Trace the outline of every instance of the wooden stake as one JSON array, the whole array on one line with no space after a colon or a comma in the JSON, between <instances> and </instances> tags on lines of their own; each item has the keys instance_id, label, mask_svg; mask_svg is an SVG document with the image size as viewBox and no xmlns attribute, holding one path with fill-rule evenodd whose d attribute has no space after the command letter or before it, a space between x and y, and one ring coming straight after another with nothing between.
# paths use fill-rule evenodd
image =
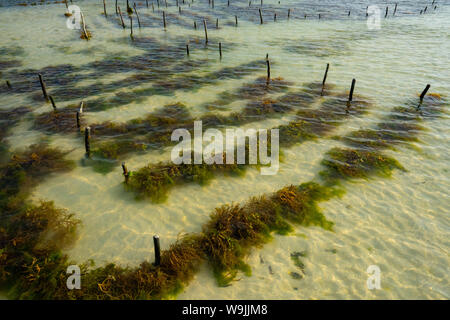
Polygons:
<instances>
[{"instance_id":1,"label":"wooden stake","mask_svg":"<svg viewBox=\"0 0 450 320\"><path fill-rule=\"evenodd\" d=\"M130 6L129 4L129 0L127 0L127 12L130 16L133 12L133 11Z\"/></svg>"},{"instance_id":2,"label":"wooden stake","mask_svg":"<svg viewBox=\"0 0 450 320\"><path fill-rule=\"evenodd\" d=\"M148 0L146 0L146 7L149 8Z\"/></svg>"},{"instance_id":3,"label":"wooden stake","mask_svg":"<svg viewBox=\"0 0 450 320\"><path fill-rule=\"evenodd\" d=\"M276 13L274 13L274 22L276 22L276 17L277 17Z\"/></svg>"},{"instance_id":4,"label":"wooden stake","mask_svg":"<svg viewBox=\"0 0 450 320\"><path fill-rule=\"evenodd\" d=\"M267 84L269 84L270 80L270 62L268 58L268 53L266 56L267 72Z\"/></svg>"},{"instance_id":5,"label":"wooden stake","mask_svg":"<svg viewBox=\"0 0 450 320\"><path fill-rule=\"evenodd\" d=\"M130 174L126 166L125 162L122 162L123 175L125 179L125 183L127 184L129 179Z\"/></svg>"},{"instance_id":6,"label":"wooden stake","mask_svg":"<svg viewBox=\"0 0 450 320\"><path fill-rule=\"evenodd\" d=\"M397 5L398 5L396 2L393 14L393 16L395 16L397 9Z\"/></svg>"},{"instance_id":7,"label":"wooden stake","mask_svg":"<svg viewBox=\"0 0 450 320\"><path fill-rule=\"evenodd\" d=\"M42 89L43 95L46 100L48 100L48 95L46 89L45 83L41 74L38 74L40 83Z\"/></svg>"},{"instance_id":8,"label":"wooden stake","mask_svg":"<svg viewBox=\"0 0 450 320\"><path fill-rule=\"evenodd\" d=\"M290 17L291 9L288 9L288 19L290 19Z\"/></svg>"},{"instance_id":9,"label":"wooden stake","mask_svg":"<svg viewBox=\"0 0 450 320\"><path fill-rule=\"evenodd\" d=\"M49 97L51 103L54 110L55 112L57 109L57 108L53 98L50 94Z\"/></svg>"},{"instance_id":10,"label":"wooden stake","mask_svg":"<svg viewBox=\"0 0 450 320\"><path fill-rule=\"evenodd\" d=\"M154 248L155 260L154 264L155 266L159 266L161 261L160 246L160 239L158 235L154 235L156 236L153 236L154 244Z\"/></svg>"},{"instance_id":11,"label":"wooden stake","mask_svg":"<svg viewBox=\"0 0 450 320\"><path fill-rule=\"evenodd\" d=\"M89 41L89 36L87 32L86 27L84 16L84 15L81 11L80 15L81 13L81 18L82 22L83 30L86 40Z\"/></svg>"},{"instance_id":12,"label":"wooden stake","mask_svg":"<svg viewBox=\"0 0 450 320\"><path fill-rule=\"evenodd\" d=\"M125 25L123 19L121 11L120 6L118 6L118 10L121 22L123 29L125 29Z\"/></svg>"},{"instance_id":13,"label":"wooden stake","mask_svg":"<svg viewBox=\"0 0 450 320\"><path fill-rule=\"evenodd\" d=\"M6 84L9 89L13 89L12 88L11 84L9 80L6 80Z\"/></svg>"},{"instance_id":14,"label":"wooden stake","mask_svg":"<svg viewBox=\"0 0 450 320\"><path fill-rule=\"evenodd\" d=\"M186 44L186 49L187 55L189 58L190 53L189 50L189 46L190 45Z\"/></svg>"},{"instance_id":15,"label":"wooden stake","mask_svg":"<svg viewBox=\"0 0 450 320\"><path fill-rule=\"evenodd\" d=\"M351 101L352 103L354 89L355 87L356 79L352 79L351 89L350 90L349 97L347 105L349 108Z\"/></svg>"},{"instance_id":16,"label":"wooden stake","mask_svg":"<svg viewBox=\"0 0 450 320\"><path fill-rule=\"evenodd\" d=\"M219 27L219 21L217 17L216 22L216 29L220 28Z\"/></svg>"},{"instance_id":17,"label":"wooden stake","mask_svg":"<svg viewBox=\"0 0 450 320\"><path fill-rule=\"evenodd\" d=\"M163 11L163 24L165 30L166 28L166 24L165 11Z\"/></svg>"},{"instance_id":18,"label":"wooden stake","mask_svg":"<svg viewBox=\"0 0 450 320\"><path fill-rule=\"evenodd\" d=\"M120 14L119 13L119 10L117 10L117 0L116 1L116 15Z\"/></svg>"},{"instance_id":19,"label":"wooden stake","mask_svg":"<svg viewBox=\"0 0 450 320\"><path fill-rule=\"evenodd\" d=\"M323 96L324 90L325 85L326 81L329 68L329 63L327 63L327 65L325 73L323 79L322 85L321 96Z\"/></svg>"},{"instance_id":20,"label":"wooden stake","mask_svg":"<svg viewBox=\"0 0 450 320\"><path fill-rule=\"evenodd\" d=\"M140 27L141 29L141 25L140 20L136 6L135 2L133 5L137 18L138 22L139 29Z\"/></svg>"},{"instance_id":21,"label":"wooden stake","mask_svg":"<svg viewBox=\"0 0 450 320\"><path fill-rule=\"evenodd\" d=\"M76 122L77 128L80 128L81 127L80 120L80 113L78 110L76 113Z\"/></svg>"},{"instance_id":22,"label":"wooden stake","mask_svg":"<svg viewBox=\"0 0 450 320\"><path fill-rule=\"evenodd\" d=\"M194 22L194 27L195 31L197 29L197 25L195 20Z\"/></svg>"},{"instance_id":23,"label":"wooden stake","mask_svg":"<svg viewBox=\"0 0 450 320\"><path fill-rule=\"evenodd\" d=\"M90 157L90 127L86 127L85 130L85 146L86 156L89 157Z\"/></svg>"},{"instance_id":24,"label":"wooden stake","mask_svg":"<svg viewBox=\"0 0 450 320\"><path fill-rule=\"evenodd\" d=\"M133 24L132 15L129 15L130 23L130 36L133 40L134 39L133 36Z\"/></svg>"},{"instance_id":25,"label":"wooden stake","mask_svg":"<svg viewBox=\"0 0 450 320\"><path fill-rule=\"evenodd\" d=\"M219 49L220 59L222 59L222 46L220 41L219 43Z\"/></svg>"},{"instance_id":26,"label":"wooden stake","mask_svg":"<svg viewBox=\"0 0 450 320\"><path fill-rule=\"evenodd\" d=\"M205 19L203 20L205 35L205 44L209 43L208 42L208 40L207 29L206 20Z\"/></svg>"},{"instance_id":27,"label":"wooden stake","mask_svg":"<svg viewBox=\"0 0 450 320\"><path fill-rule=\"evenodd\" d=\"M427 85L423 91L420 96L420 104L422 104L424 98L430 87L430 84L427 84Z\"/></svg>"},{"instance_id":28,"label":"wooden stake","mask_svg":"<svg viewBox=\"0 0 450 320\"><path fill-rule=\"evenodd\" d=\"M235 16L235 25L237 28L238 24L238 18L236 14Z\"/></svg>"},{"instance_id":29,"label":"wooden stake","mask_svg":"<svg viewBox=\"0 0 450 320\"><path fill-rule=\"evenodd\" d=\"M105 0L103 0L104 12L105 17L107 17L106 6Z\"/></svg>"},{"instance_id":30,"label":"wooden stake","mask_svg":"<svg viewBox=\"0 0 450 320\"><path fill-rule=\"evenodd\" d=\"M388 7L389 6L386 7L385 18L386 18L388 14L388 9L389 11Z\"/></svg>"},{"instance_id":31,"label":"wooden stake","mask_svg":"<svg viewBox=\"0 0 450 320\"><path fill-rule=\"evenodd\" d=\"M263 24L263 19L261 9L259 8L260 23L261 24Z\"/></svg>"}]
</instances>

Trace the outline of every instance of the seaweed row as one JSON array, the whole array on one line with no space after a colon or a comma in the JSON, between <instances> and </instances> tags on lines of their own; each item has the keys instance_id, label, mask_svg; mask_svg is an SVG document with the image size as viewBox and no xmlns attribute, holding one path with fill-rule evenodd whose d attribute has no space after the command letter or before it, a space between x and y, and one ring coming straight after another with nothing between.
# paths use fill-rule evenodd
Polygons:
<instances>
[{"instance_id":1,"label":"seaweed row","mask_svg":"<svg viewBox=\"0 0 450 320\"><path fill-rule=\"evenodd\" d=\"M78 109L78 105L69 105L69 106L40 114L35 118L33 128L47 133L74 132L79 131L76 120L76 112ZM155 93L155 88L147 88L135 89L129 92L119 92L110 98L100 98L89 100L83 102L86 109L90 112L97 112L131 103L132 102L143 101L145 97ZM126 132L131 132L135 130L141 131L148 128L149 132L154 131L147 122L151 121L155 116L151 115L146 119L135 119L124 125L118 125L109 122L102 124L94 124L96 136L101 135L104 130L110 133L116 128L116 134ZM208 74L205 78L216 81L221 79L238 78L242 77L258 70L263 64L259 61L252 61L252 62L233 67L224 68L218 71ZM274 80L272 86L268 86L265 91L286 89L287 84L280 80ZM179 77L178 83L183 83L185 87L191 77L184 78ZM164 109L156 111L156 117L160 117L164 113ZM250 87L256 90L259 85L251 83ZM147 79L140 77L139 81L144 81ZM126 79L125 82L129 83L130 79ZM135 125L140 122L140 126ZM170 81L168 79L167 86Z\"/></svg>"},{"instance_id":2,"label":"seaweed row","mask_svg":"<svg viewBox=\"0 0 450 320\"><path fill-rule=\"evenodd\" d=\"M192 163L179 165L171 162L163 162L156 164L151 164L128 174L125 186L127 190L133 190L140 198L145 197L156 203L166 200L169 190L175 186L191 183L205 184L220 174L242 176L249 167L256 166L247 161L243 164L227 164L225 160L227 156L225 152L219 157L223 160L223 164L196 164ZM346 99L341 96L326 98L318 109L306 108L299 108L296 114L296 119L285 125L274 128L279 130L280 141L280 147L289 147L307 141L325 137L334 129L341 124L351 116L359 116L367 112L369 103L360 99L355 99L349 108ZM298 102L300 97L306 96L302 94L289 94L281 99L285 102ZM245 147L245 156L249 156L249 149L247 141ZM257 159L257 164L260 164L260 159ZM268 143L270 150L270 141ZM234 151L236 155L236 146Z\"/></svg>"},{"instance_id":3,"label":"seaweed row","mask_svg":"<svg viewBox=\"0 0 450 320\"><path fill-rule=\"evenodd\" d=\"M9 131L13 126L17 124L21 117L31 111L29 107L20 107L9 110L0 110L0 163L5 159L7 152L7 144L5 140L7 136Z\"/></svg>"},{"instance_id":4,"label":"seaweed row","mask_svg":"<svg viewBox=\"0 0 450 320\"><path fill-rule=\"evenodd\" d=\"M327 169L319 173L324 181L329 185L334 185L343 179L366 178L371 175L375 174L381 176L389 176L393 169L406 170L403 166L394 159L380 152L386 149L395 149L395 146L400 144L404 145L413 142L418 141L417 134L424 129L419 123L424 119L433 119L439 116L446 111L442 108L448 104L440 95L431 93L419 104L414 100L406 102L405 106L395 107L374 129L363 129L354 131L340 139L352 148L334 148L327 153L325 159L321 162Z\"/></svg>"},{"instance_id":5,"label":"seaweed row","mask_svg":"<svg viewBox=\"0 0 450 320\"><path fill-rule=\"evenodd\" d=\"M319 96L319 84L315 83L308 84L302 91L287 94L276 99L263 97L268 93L274 93L286 91L289 83L279 78L272 78L268 86L265 78L259 78L252 84L243 86L237 91L244 92L244 97L248 97L246 94L248 85L261 94L262 99L249 101L243 110L226 115L207 114L196 119L192 118L184 105L178 104L165 106L162 110L158 110L143 119L134 119L125 124L118 124L109 122L92 126L94 147L92 152L94 157L86 164L92 164L95 170L101 172L108 172L116 165L115 160L132 152L139 152L151 148L159 148L173 144L170 137L174 129L183 128L192 131L194 120L201 120L204 128L214 128L226 126L234 126L246 124L270 118L303 107L311 105ZM327 84L326 88L334 87Z\"/></svg>"},{"instance_id":6,"label":"seaweed row","mask_svg":"<svg viewBox=\"0 0 450 320\"><path fill-rule=\"evenodd\" d=\"M252 248L261 246L271 239L272 233L287 234L292 230L292 225L316 225L332 231L333 223L327 220L319 208L317 203L342 195L344 190L333 185L321 185L313 181L296 186L287 186L272 194L252 198L243 204L225 205L216 209L200 233L185 235L161 253L161 265L156 266L146 261L136 268L124 268L111 264L97 268L88 262L81 265L83 284L80 290L66 290L68 257L61 253L61 249L73 241L78 221L62 209L57 209L50 203L42 203L38 206L29 206L22 200L32 187L50 172L69 170L72 164L63 159L64 153L39 146L34 146L22 154L13 156L8 164L1 169L3 174L0 181L2 214L0 234L0 285L9 287L11 297L29 299L158 299L172 297L182 289L192 279L201 263L207 260L212 267L219 285L226 286L234 280L239 270L250 276L252 269L244 262ZM444 102L433 98L424 100L419 116L433 118L438 115ZM377 174L378 170L363 168L365 175ZM354 178L355 174L342 174L337 179ZM402 112L402 117L413 111L410 107ZM381 163L373 162L371 166L377 167Z\"/></svg>"}]
</instances>

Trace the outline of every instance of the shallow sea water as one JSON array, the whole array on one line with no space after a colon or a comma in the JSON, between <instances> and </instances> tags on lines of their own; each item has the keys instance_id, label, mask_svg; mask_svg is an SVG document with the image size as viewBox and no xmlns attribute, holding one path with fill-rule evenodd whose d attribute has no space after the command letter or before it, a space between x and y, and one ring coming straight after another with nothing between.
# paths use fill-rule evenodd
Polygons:
<instances>
[{"instance_id":1,"label":"shallow sea water","mask_svg":"<svg viewBox=\"0 0 450 320\"><path fill-rule=\"evenodd\" d=\"M335 223L334 233L315 227L297 227L290 236L275 236L273 241L253 251L247 260L253 271L251 278L243 275L229 287L218 288L209 268L205 265L177 299L449 299L450 285L448 280L450 219L449 178L450 163L449 116L445 115L439 119L423 122L428 131L421 132L415 148L399 147L397 151L388 152L406 168L408 172L394 171L391 179L375 178L371 180L345 183L346 195L320 204L327 218ZM380 30L368 30L364 14L367 2L320 1L317 5L288 1L263 1L265 25L260 25L256 3L248 9L248 2L236 0L231 9L227 9L226 1L216 1L214 9L208 8L208 2L203 0L183 7L182 20L177 22L169 16L167 30L163 31L160 11L145 8L145 0L138 7L144 27L139 29L134 18L134 36L136 41L148 37L172 49L166 52L168 68L186 63L184 48L187 39L191 39L190 61L204 61L200 67L186 73L176 72L169 77L207 74L225 67L233 67L269 56L274 77L280 76L293 83L292 91L311 81L321 81L326 64L331 64L327 82L335 84L340 92L349 89L352 78L356 78L356 92L375 102L368 114L340 126L332 135L339 135L361 128L371 128L394 107L419 94L428 82L432 92L450 96L450 5L438 0L438 8L420 16L421 4L417 1L400 1L397 16L384 19L385 2L380 2L382 17ZM108 262L132 266L153 258L153 235L158 233L164 250L183 232L198 232L216 207L226 203L242 202L253 196L271 192L290 184L298 184L313 179L321 169L320 161L327 150L343 144L332 139L320 139L286 149L278 174L264 177L255 169L249 169L244 178L218 177L206 186L191 184L174 188L164 204L153 204L148 201L135 201L133 193L123 191L120 165L108 174L100 174L80 165L70 173L56 175L37 186L32 199L46 199L75 213L82 221L79 240L68 253L74 261L94 260L98 266ZM107 64L108 72L92 67L92 62L118 57L126 59L153 54L151 48L134 46L129 37L129 28L123 30L119 25L111 2L108 6L108 21L102 14L102 1L75 1L83 10L92 38L89 42L79 39L79 31L65 28L64 4L0 7L1 48L21 48L19 54L3 53L0 59L21 60L21 66L0 71L2 82L20 71L68 64L79 69L68 73L58 73L67 84L48 85L50 90L87 87L102 81L105 89L88 96L80 95L70 99L55 98L58 105L64 106L84 100L113 96L115 92L151 87L152 81L111 86L138 71L115 72L116 64ZM124 121L143 116L169 103L183 102L195 117L206 113L205 104L215 101L220 93L238 88L241 84L265 75L265 68L239 79L230 79L207 83L197 90L177 90L168 95L153 95L99 112L84 110L87 123L106 121ZM43 138L44 134L31 129L31 121L25 117L11 132L6 140L12 149L24 147ZM17 94L0 94L0 108L7 109L24 105L32 106L34 114L50 111L51 106L31 98L34 91ZM50 134L51 144L72 151L68 157L80 162L84 155L83 139L75 134ZM128 168L135 170L147 164L170 159L170 147L127 157ZM306 251L304 277L300 280L291 278L289 272L298 272L289 255L296 251ZM366 285L368 265L378 265L381 270L381 290L368 290ZM203 27L198 17L196 31L188 12L211 17L208 26L209 45L203 49ZM288 115L242 126L249 128L268 128L289 122L292 118ZM212 112L224 114L242 109L247 101L239 100ZM166 11L177 17L178 8L172 3ZM242 15L237 28L233 26L235 11ZM223 43L223 58L219 60L218 39ZM285 11L291 7L295 7L288 22ZM219 17L219 29L215 29L215 17ZM348 7L355 13L347 18ZM277 21L273 23L273 12L277 12Z\"/></svg>"}]
</instances>

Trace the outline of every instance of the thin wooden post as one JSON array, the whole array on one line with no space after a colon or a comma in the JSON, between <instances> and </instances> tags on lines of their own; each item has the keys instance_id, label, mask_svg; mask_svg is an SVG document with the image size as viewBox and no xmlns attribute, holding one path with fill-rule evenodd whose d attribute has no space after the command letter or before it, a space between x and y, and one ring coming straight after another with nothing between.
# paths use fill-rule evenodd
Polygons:
<instances>
[{"instance_id":1,"label":"thin wooden post","mask_svg":"<svg viewBox=\"0 0 450 320\"><path fill-rule=\"evenodd\" d=\"M423 91L420 96L420 104L422 104L424 98L430 87L430 84L427 84L427 85Z\"/></svg>"},{"instance_id":2,"label":"thin wooden post","mask_svg":"<svg viewBox=\"0 0 450 320\"><path fill-rule=\"evenodd\" d=\"M397 9L398 4L396 2L393 14L393 16L395 16Z\"/></svg>"},{"instance_id":3,"label":"thin wooden post","mask_svg":"<svg viewBox=\"0 0 450 320\"><path fill-rule=\"evenodd\" d=\"M325 73L323 79L322 85L321 96L323 96L324 90L325 85L326 81L329 68L329 63L327 63L327 65Z\"/></svg>"},{"instance_id":4,"label":"thin wooden post","mask_svg":"<svg viewBox=\"0 0 450 320\"><path fill-rule=\"evenodd\" d=\"M86 27L84 16L84 15L81 11L81 17L83 29L84 34L87 41L89 41L89 36L87 32Z\"/></svg>"},{"instance_id":5,"label":"thin wooden post","mask_svg":"<svg viewBox=\"0 0 450 320\"><path fill-rule=\"evenodd\" d=\"M206 20L205 19L203 20L205 35L205 44L209 43L208 42L208 40L207 29Z\"/></svg>"},{"instance_id":6,"label":"thin wooden post","mask_svg":"<svg viewBox=\"0 0 450 320\"><path fill-rule=\"evenodd\" d=\"M385 13L385 19L387 17L389 8L388 7L387 5Z\"/></svg>"},{"instance_id":7,"label":"thin wooden post","mask_svg":"<svg viewBox=\"0 0 450 320\"><path fill-rule=\"evenodd\" d=\"M54 110L55 112L57 109L57 108L53 98L50 94L49 97L51 103Z\"/></svg>"},{"instance_id":8,"label":"thin wooden post","mask_svg":"<svg viewBox=\"0 0 450 320\"><path fill-rule=\"evenodd\" d=\"M267 73L267 84L269 84L270 80L270 62L268 58L268 53L266 56Z\"/></svg>"},{"instance_id":9,"label":"thin wooden post","mask_svg":"<svg viewBox=\"0 0 450 320\"><path fill-rule=\"evenodd\" d=\"M123 19L121 11L120 6L118 6L118 10L121 22L123 29L125 29L125 25Z\"/></svg>"},{"instance_id":10,"label":"thin wooden post","mask_svg":"<svg viewBox=\"0 0 450 320\"><path fill-rule=\"evenodd\" d=\"M189 50L189 46L190 45L186 44L186 49L187 55L189 58L190 53Z\"/></svg>"},{"instance_id":11,"label":"thin wooden post","mask_svg":"<svg viewBox=\"0 0 450 320\"><path fill-rule=\"evenodd\" d=\"M129 4L129 0L127 0L127 12L130 16L133 12L133 11L130 6Z\"/></svg>"},{"instance_id":12,"label":"thin wooden post","mask_svg":"<svg viewBox=\"0 0 450 320\"><path fill-rule=\"evenodd\" d=\"M106 3L105 0L103 0L104 12L105 17L107 17L106 7Z\"/></svg>"},{"instance_id":13,"label":"thin wooden post","mask_svg":"<svg viewBox=\"0 0 450 320\"><path fill-rule=\"evenodd\" d=\"M348 107L352 101L353 97L354 88L355 88L356 79L352 79L351 89L350 89L348 101Z\"/></svg>"},{"instance_id":14,"label":"thin wooden post","mask_svg":"<svg viewBox=\"0 0 450 320\"><path fill-rule=\"evenodd\" d=\"M261 24L263 24L263 19L261 10L259 7L258 11L259 9L260 23Z\"/></svg>"},{"instance_id":15,"label":"thin wooden post","mask_svg":"<svg viewBox=\"0 0 450 320\"><path fill-rule=\"evenodd\" d=\"M274 22L276 22L276 17L277 17L276 13L274 13Z\"/></svg>"},{"instance_id":16,"label":"thin wooden post","mask_svg":"<svg viewBox=\"0 0 450 320\"><path fill-rule=\"evenodd\" d=\"M163 24L165 30L166 28L166 24L165 11L163 11Z\"/></svg>"},{"instance_id":17,"label":"thin wooden post","mask_svg":"<svg viewBox=\"0 0 450 320\"><path fill-rule=\"evenodd\" d=\"M81 127L80 120L80 113L78 110L76 113L76 125L78 129Z\"/></svg>"},{"instance_id":18,"label":"thin wooden post","mask_svg":"<svg viewBox=\"0 0 450 320\"><path fill-rule=\"evenodd\" d=\"M9 80L6 80L6 84L8 88L8 89L12 89L12 86Z\"/></svg>"},{"instance_id":19,"label":"thin wooden post","mask_svg":"<svg viewBox=\"0 0 450 320\"><path fill-rule=\"evenodd\" d=\"M38 74L40 83L42 89L43 95L46 100L48 100L48 95L46 89L45 83L41 74Z\"/></svg>"},{"instance_id":20,"label":"thin wooden post","mask_svg":"<svg viewBox=\"0 0 450 320\"><path fill-rule=\"evenodd\" d=\"M136 6L136 3L134 3L133 6L137 17L138 23L139 28L141 28L141 25L140 20Z\"/></svg>"},{"instance_id":21,"label":"thin wooden post","mask_svg":"<svg viewBox=\"0 0 450 320\"><path fill-rule=\"evenodd\" d=\"M220 28L219 27L219 20L220 19L216 18L216 29Z\"/></svg>"},{"instance_id":22,"label":"thin wooden post","mask_svg":"<svg viewBox=\"0 0 450 320\"><path fill-rule=\"evenodd\" d=\"M238 24L238 18L236 14L235 16L235 25L237 28Z\"/></svg>"},{"instance_id":23,"label":"thin wooden post","mask_svg":"<svg viewBox=\"0 0 450 320\"><path fill-rule=\"evenodd\" d=\"M291 9L288 9L288 19L290 19L290 17Z\"/></svg>"},{"instance_id":24,"label":"thin wooden post","mask_svg":"<svg viewBox=\"0 0 450 320\"><path fill-rule=\"evenodd\" d=\"M194 27L195 31L197 29L197 25L195 20L194 22Z\"/></svg>"},{"instance_id":25,"label":"thin wooden post","mask_svg":"<svg viewBox=\"0 0 450 320\"><path fill-rule=\"evenodd\" d=\"M90 127L86 127L85 130L85 146L86 156L89 157L90 157L90 129L91 131Z\"/></svg>"},{"instance_id":26,"label":"thin wooden post","mask_svg":"<svg viewBox=\"0 0 450 320\"><path fill-rule=\"evenodd\" d=\"M148 0L146 0L146 7L149 8Z\"/></svg>"},{"instance_id":27,"label":"thin wooden post","mask_svg":"<svg viewBox=\"0 0 450 320\"><path fill-rule=\"evenodd\" d=\"M220 59L222 59L222 46L220 41L219 43L219 49Z\"/></svg>"},{"instance_id":28,"label":"thin wooden post","mask_svg":"<svg viewBox=\"0 0 450 320\"><path fill-rule=\"evenodd\" d=\"M115 0L115 7L116 15L118 15L118 0Z\"/></svg>"},{"instance_id":29,"label":"thin wooden post","mask_svg":"<svg viewBox=\"0 0 450 320\"><path fill-rule=\"evenodd\" d=\"M125 162L122 162L123 175L125 179L125 183L127 184L129 179L130 174L126 166Z\"/></svg>"},{"instance_id":30,"label":"thin wooden post","mask_svg":"<svg viewBox=\"0 0 450 320\"><path fill-rule=\"evenodd\" d=\"M154 264L155 266L159 266L161 262L160 245L160 239L158 235L154 235L153 237L154 243L154 248L155 260Z\"/></svg>"},{"instance_id":31,"label":"thin wooden post","mask_svg":"<svg viewBox=\"0 0 450 320\"><path fill-rule=\"evenodd\" d=\"M134 39L133 34L133 24L132 15L129 15L130 23L130 36L133 40Z\"/></svg>"}]
</instances>

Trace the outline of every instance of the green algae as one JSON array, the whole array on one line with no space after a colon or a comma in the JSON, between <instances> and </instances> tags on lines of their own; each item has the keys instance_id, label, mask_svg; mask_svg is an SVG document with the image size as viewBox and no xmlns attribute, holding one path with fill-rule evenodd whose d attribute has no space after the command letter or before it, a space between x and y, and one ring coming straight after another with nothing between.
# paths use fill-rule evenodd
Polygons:
<instances>
[{"instance_id":1,"label":"green algae","mask_svg":"<svg viewBox=\"0 0 450 320\"><path fill-rule=\"evenodd\" d=\"M162 163L155 165L149 165L134 172L126 188L135 191L139 197L146 197L155 202L162 202L166 200L169 190L175 186L193 183L205 184L219 174L236 175L242 175L248 167L253 166L248 164L237 165L233 164L185 164L177 165L170 163ZM296 114L299 120L295 120L286 125L278 127L281 145L286 147L325 136L335 128L344 122L344 119L350 116L358 116L366 112L370 104L362 100L356 100L351 107L351 112L343 106L342 99L334 97L325 100L319 109L306 108L298 110ZM251 112L255 114L262 112L266 115L279 111L272 108L277 103L267 99L261 109L253 108L244 110L244 113ZM201 118L205 127L216 127L218 122L228 122L219 116L205 116ZM222 158L226 158L225 152ZM235 116L231 115L228 119ZM111 154L108 156L117 156Z\"/></svg>"},{"instance_id":2,"label":"green algae","mask_svg":"<svg viewBox=\"0 0 450 320\"><path fill-rule=\"evenodd\" d=\"M333 223L327 220L323 215L317 205L318 202L326 200L332 197L341 195L342 191L332 188L325 187L313 182L308 182L297 187L291 186L282 189L270 196L253 197L246 203L242 205L233 204L220 207L211 216L210 220L203 228L204 239L202 244L209 261L213 268L214 273L219 285L229 285L239 271L246 265L242 260L249 254L251 247L260 247L271 239L271 232L286 234L292 230L291 224L297 224L306 226L313 225L320 226L327 230L332 230Z\"/></svg>"},{"instance_id":3,"label":"green algae","mask_svg":"<svg viewBox=\"0 0 450 320\"><path fill-rule=\"evenodd\" d=\"M403 171L407 171L398 161L377 151L335 148L334 148L327 152L325 159L320 163L327 168L319 173L322 178L329 184L334 184L343 179L357 179L359 178L366 179L373 175L384 177L390 177L393 170L398 169Z\"/></svg>"},{"instance_id":4,"label":"green algae","mask_svg":"<svg viewBox=\"0 0 450 320\"><path fill-rule=\"evenodd\" d=\"M34 120L33 129L48 133L62 133L77 132L85 125L85 121L82 116L82 113L80 113L79 123L77 123L77 112L79 112L79 106L72 105L65 108L55 110L37 115Z\"/></svg>"}]
</instances>

